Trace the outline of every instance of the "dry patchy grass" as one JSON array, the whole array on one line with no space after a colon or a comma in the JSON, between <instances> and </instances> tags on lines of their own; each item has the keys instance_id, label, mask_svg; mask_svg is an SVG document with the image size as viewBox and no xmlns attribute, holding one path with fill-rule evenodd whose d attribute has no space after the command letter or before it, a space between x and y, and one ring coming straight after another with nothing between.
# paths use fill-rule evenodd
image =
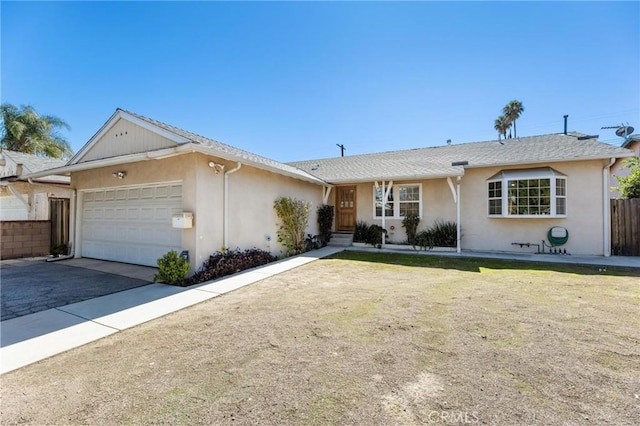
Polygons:
<instances>
[{"instance_id":1,"label":"dry patchy grass","mask_svg":"<svg viewBox=\"0 0 640 426\"><path fill-rule=\"evenodd\" d=\"M594 268L432 258L422 256L343 253L296 269L226 295L117 334L2 376L2 424L353 424L636 424L640 416L640 290L637 271L610 271L606 276Z\"/></svg>"}]
</instances>

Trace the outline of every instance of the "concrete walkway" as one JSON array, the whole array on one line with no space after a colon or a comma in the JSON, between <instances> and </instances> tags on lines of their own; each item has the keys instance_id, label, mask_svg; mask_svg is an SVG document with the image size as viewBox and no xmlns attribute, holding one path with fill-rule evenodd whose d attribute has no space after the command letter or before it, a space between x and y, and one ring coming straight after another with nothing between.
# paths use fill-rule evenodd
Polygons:
<instances>
[{"instance_id":1,"label":"concrete walkway","mask_svg":"<svg viewBox=\"0 0 640 426\"><path fill-rule=\"evenodd\" d=\"M151 320L213 298L327 256L343 251L344 248L327 247L211 282L185 288L160 284L152 284L7 320L0 323L0 375L8 372ZM83 268L88 265L84 261Z\"/></svg>"},{"instance_id":2,"label":"concrete walkway","mask_svg":"<svg viewBox=\"0 0 640 426\"><path fill-rule=\"evenodd\" d=\"M379 249L372 247L344 247L345 250L354 251L413 254L459 258L475 258L496 259L529 262L586 265L605 267L640 268L640 257L634 256L598 256L576 255L545 254L527 253L503 252L488 252L464 250L459 254L454 251L420 251L401 249L394 249L392 245L388 245L383 249Z\"/></svg>"}]
</instances>

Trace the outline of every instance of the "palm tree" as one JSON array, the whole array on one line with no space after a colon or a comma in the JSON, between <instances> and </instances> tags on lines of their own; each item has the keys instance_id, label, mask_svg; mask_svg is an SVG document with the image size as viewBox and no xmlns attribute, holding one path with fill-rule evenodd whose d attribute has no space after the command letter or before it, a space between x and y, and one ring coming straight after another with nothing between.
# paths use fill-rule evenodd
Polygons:
<instances>
[{"instance_id":1,"label":"palm tree","mask_svg":"<svg viewBox=\"0 0 640 426\"><path fill-rule=\"evenodd\" d=\"M507 118L503 115L501 115L495 120L494 127L498 132L499 136L499 141L503 135L506 140L506 133L509 128L511 124Z\"/></svg>"},{"instance_id":2,"label":"palm tree","mask_svg":"<svg viewBox=\"0 0 640 426\"><path fill-rule=\"evenodd\" d=\"M509 122L509 124L513 123L513 137L516 138L517 136L516 125L516 121L524 111L524 108L521 102L516 100L511 100L503 109L503 113L506 118Z\"/></svg>"},{"instance_id":3,"label":"palm tree","mask_svg":"<svg viewBox=\"0 0 640 426\"><path fill-rule=\"evenodd\" d=\"M40 116L30 105L24 105L20 107L10 104L1 104L0 109L0 114L2 121L0 129L0 147L9 150L55 158L68 158L74 153L66 139L56 132L60 128L70 129L69 125L60 118L49 115Z\"/></svg>"}]
</instances>

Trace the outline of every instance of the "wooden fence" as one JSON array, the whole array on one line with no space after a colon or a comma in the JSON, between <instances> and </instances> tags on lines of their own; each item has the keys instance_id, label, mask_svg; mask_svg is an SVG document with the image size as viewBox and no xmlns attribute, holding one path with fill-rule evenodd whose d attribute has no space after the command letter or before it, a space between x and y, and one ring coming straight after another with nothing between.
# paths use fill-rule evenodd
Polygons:
<instances>
[{"instance_id":1,"label":"wooden fence","mask_svg":"<svg viewBox=\"0 0 640 426\"><path fill-rule=\"evenodd\" d=\"M640 256L640 199L611 199L611 251L612 255L634 256Z\"/></svg>"}]
</instances>

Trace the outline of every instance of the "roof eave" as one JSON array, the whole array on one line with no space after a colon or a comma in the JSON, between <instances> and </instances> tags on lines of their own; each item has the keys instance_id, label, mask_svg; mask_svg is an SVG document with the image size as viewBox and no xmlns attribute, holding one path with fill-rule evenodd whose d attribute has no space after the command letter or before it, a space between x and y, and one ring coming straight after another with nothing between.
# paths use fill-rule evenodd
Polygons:
<instances>
[{"instance_id":1,"label":"roof eave","mask_svg":"<svg viewBox=\"0 0 640 426\"><path fill-rule=\"evenodd\" d=\"M246 158L227 154L216 151L196 143L187 143L179 146L141 153L131 154L72 164L65 166L40 172L23 175L23 178L30 179L39 178L52 175L67 175L71 173L105 167L131 163L156 159L162 159L179 155L196 152L221 158L231 161L240 162L261 169L316 184L326 186L328 183L305 172L300 169L300 174L293 173L250 160Z\"/></svg>"},{"instance_id":2,"label":"roof eave","mask_svg":"<svg viewBox=\"0 0 640 426\"><path fill-rule=\"evenodd\" d=\"M225 160L237 162L257 168L296 179L301 180L320 185L327 186L329 183L306 172L296 168L300 173L295 173L254 161L249 158L218 151L212 148L195 143L183 145L177 148L178 151L198 152L203 154L225 159Z\"/></svg>"},{"instance_id":3,"label":"roof eave","mask_svg":"<svg viewBox=\"0 0 640 426\"><path fill-rule=\"evenodd\" d=\"M477 164L470 164L464 167L466 168L478 168L499 167L503 167L525 165L536 165L553 163L583 161L605 160L609 160L612 158L624 158L631 157L635 155L631 150L628 153L603 156L602 155L586 157L563 158L555 159L550 159L535 161L529 161L511 162L499 163Z\"/></svg>"},{"instance_id":4,"label":"roof eave","mask_svg":"<svg viewBox=\"0 0 640 426\"><path fill-rule=\"evenodd\" d=\"M377 180L400 181L422 180L445 179L451 177L460 177L464 176L464 169L456 173L449 173L435 174L423 175L401 176L384 176L353 179L328 179L327 182L334 184L367 183L374 182Z\"/></svg>"}]
</instances>

